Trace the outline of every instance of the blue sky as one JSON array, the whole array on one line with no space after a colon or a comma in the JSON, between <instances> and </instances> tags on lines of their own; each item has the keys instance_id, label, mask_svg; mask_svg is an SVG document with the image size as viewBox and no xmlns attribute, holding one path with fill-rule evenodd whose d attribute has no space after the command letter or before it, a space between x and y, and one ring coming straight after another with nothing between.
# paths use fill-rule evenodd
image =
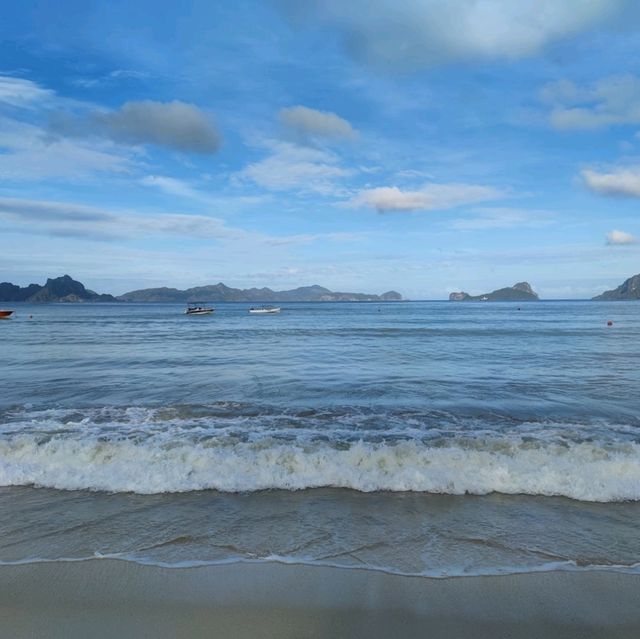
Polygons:
<instances>
[{"instance_id":1,"label":"blue sky","mask_svg":"<svg viewBox=\"0 0 640 639\"><path fill-rule=\"evenodd\" d=\"M185 2L39 0L3 4L0 17L0 279L25 284L67 272L97 291L117 293L150 286L186 287L222 281L231 286L287 288L317 283L336 290L379 292L394 289L413 299L442 299L453 289L478 293L526 279L545 298L588 298L640 271L640 7L626 0L395 0L304 0Z\"/></svg>"}]
</instances>

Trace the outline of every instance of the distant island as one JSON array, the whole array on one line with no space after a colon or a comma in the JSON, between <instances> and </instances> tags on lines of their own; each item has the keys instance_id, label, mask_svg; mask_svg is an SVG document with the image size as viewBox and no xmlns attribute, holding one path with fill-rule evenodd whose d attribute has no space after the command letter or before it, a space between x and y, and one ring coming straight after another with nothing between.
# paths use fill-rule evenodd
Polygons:
<instances>
[{"instance_id":1,"label":"distant island","mask_svg":"<svg viewBox=\"0 0 640 639\"><path fill-rule=\"evenodd\" d=\"M6 282L0 284L0 302L163 302L173 302L184 303L200 301L215 302L267 302L352 301L360 302L401 301L403 296L393 290L380 295L356 293L333 292L329 289L316 285L278 292L268 288L234 289L221 283L182 290L167 287L136 290L116 297L108 294L99 294L86 288L83 284L67 275L56 278L49 278L44 285L32 284L22 287Z\"/></svg>"},{"instance_id":2,"label":"distant island","mask_svg":"<svg viewBox=\"0 0 640 639\"><path fill-rule=\"evenodd\" d=\"M482 295L472 296L465 292L452 292L449 296L449 301L516 301L520 302L531 301L538 301L539 297L533 290L529 283L525 282L520 282L510 287L502 288Z\"/></svg>"},{"instance_id":3,"label":"distant island","mask_svg":"<svg viewBox=\"0 0 640 639\"><path fill-rule=\"evenodd\" d=\"M640 300L640 274L637 274L624 281L621 285L614 289L607 291L591 299L598 301L615 301L636 300Z\"/></svg>"},{"instance_id":4,"label":"distant island","mask_svg":"<svg viewBox=\"0 0 640 639\"><path fill-rule=\"evenodd\" d=\"M68 275L56 278L49 278L44 285L31 284L26 287L22 287L6 282L0 283L0 302L114 302L118 300L113 296L106 294L99 294L86 288L83 284L73 279Z\"/></svg>"}]
</instances>

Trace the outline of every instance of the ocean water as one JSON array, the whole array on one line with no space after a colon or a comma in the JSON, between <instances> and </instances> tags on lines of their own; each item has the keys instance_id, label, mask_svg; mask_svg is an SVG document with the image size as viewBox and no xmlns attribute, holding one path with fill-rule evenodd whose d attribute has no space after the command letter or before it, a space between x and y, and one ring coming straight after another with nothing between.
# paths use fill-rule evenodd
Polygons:
<instances>
[{"instance_id":1,"label":"ocean water","mask_svg":"<svg viewBox=\"0 0 640 639\"><path fill-rule=\"evenodd\" d=\"M0 386L0 546L0 562L85 559L104 556L174 566L241 561L309 562L418 575L447 576L555 569L638 570L640 553L640 304L579 302L491 303L288 303L279 316L250 316L246 304L219 304L213 316L186 317L181 306L156 304L15 305L16 317L0 323L0 349L4 370Z\"/></svg>"}]
</instances>

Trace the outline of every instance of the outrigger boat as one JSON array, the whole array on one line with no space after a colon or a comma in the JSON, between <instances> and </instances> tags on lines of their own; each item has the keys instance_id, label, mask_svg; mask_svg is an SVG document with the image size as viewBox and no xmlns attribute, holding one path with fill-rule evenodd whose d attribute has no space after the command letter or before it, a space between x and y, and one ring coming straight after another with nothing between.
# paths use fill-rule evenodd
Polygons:
<instances>
[{"instance_id":1,"label":"outrigger boat","mask_svg":"<svg viewBox=\"0 0 640 639\"><path fill-rule=\"evenodd\" d=\"M12 310L0 310L0 319L6 319L10 318L14 311Z\"/></svg>"},{"instance_id":2,"label":"outrigger boat","mask_svg":"<svg viewBox=\"0 0 640 639\"><path fill-rule=\"evenodd\" d=\"M204 306L204 303L200 302L196 302L194 303L190 303L184 313L188 315L205 315L212 314L216 309Z\"/></svg>"},{"instance_id":3,"label":"outrigger boat","mask_svg":"<svg viewBox=\"0 0 640 639\"><path fill-rule=\"evenodd\" d=\"M280 313L281 309L280 307L268 306L263 306L261 307L253 307L249 309L249 314L273 314Z\"/></svg>"}]
</instances>

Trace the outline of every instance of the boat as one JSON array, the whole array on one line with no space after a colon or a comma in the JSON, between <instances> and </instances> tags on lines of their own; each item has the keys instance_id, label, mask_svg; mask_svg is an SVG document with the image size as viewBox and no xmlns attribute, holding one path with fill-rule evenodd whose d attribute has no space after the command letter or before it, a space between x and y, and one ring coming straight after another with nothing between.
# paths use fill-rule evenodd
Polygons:
<instances>
[{"instance_id":1,"label":"boat","mask_svg":"<svg viewBox=\"0 0 640 639\"><path fill-rule=\"evenodd\" d=\"M197 302L188 304L188 308L183 312L187 315L205 315L212 314L215 309L211 307L207 307L201 302Z\"/></svg>"},{"instance_id":2,"label":"boat","mask_svg":"<svg viewBox=\"0 0 640 639\"><path fill-rule=\"evenodd\" d=\"M0 310L0 319L6 319L10 318L14 311L10 310Z\"/></svg>"},{"instance_id":3,"label":"boat","mask_svg":"<svg viewBox=\"0 0 640 639\"><path fill-rule=\"evenodd\" d=\"M280 307L268 306L262 306L260 307L253 307L249 309L249 314L273 314L280 313L281 309Z\"/></svg>"}]
</instances>

